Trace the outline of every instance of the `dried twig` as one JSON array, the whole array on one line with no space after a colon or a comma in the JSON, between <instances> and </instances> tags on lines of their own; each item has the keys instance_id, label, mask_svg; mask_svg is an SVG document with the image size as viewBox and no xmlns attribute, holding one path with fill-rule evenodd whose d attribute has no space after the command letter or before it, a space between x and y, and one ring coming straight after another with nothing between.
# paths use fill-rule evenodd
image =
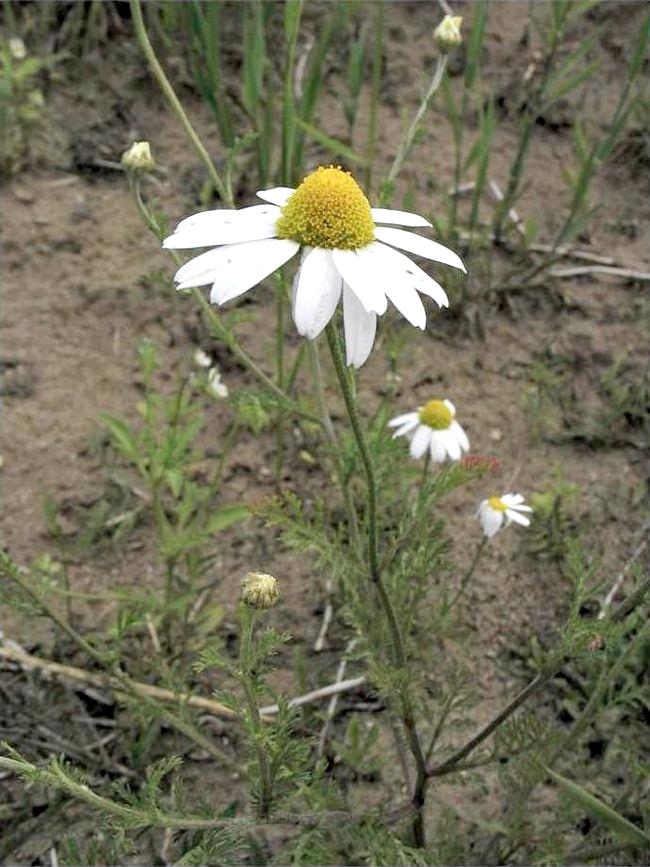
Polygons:
<instances>
[{"instance_id":1,"label":"dried twig","mask_svg":"<svg viewBox=\"0 0 650 867\"><path fill-rule=\"evenodd\" d=\"M650 272L640 271L618 267L614 267L602 265L593 265L551 269L548 274L556 278L563 278L598 274L602 274L627 279L646 282L650 282Z\"/></svg>"},{"instance_id":2,"label":"dried twig","mask_svg":"<svg viewBox=\"0 0 650 867\"><path fill-rule=\"evenodd\" d=\"M26 670L36 670L45 674L110 691L118 697L124 696L124 688L110 675L58 663L32 655L13 641L6 640L0 647L0 660L4 659L17 663ZM148 697L166 704L182 704L206 711L213 716L226 719L235 719L239 716L234 710L212 699L186 693L178 693L152 685L134 682L136 689ZM332 684L291 699L288 705L299 706L357 688L367 681L364 675ZM273 722L272 717L278 713L278 705L271 705L260 710L264 722Z\"/></svg>"},{"instance_id":3,"label":"dried twig","mask_svg":"<svg viewBox=\"0 0 650 867\"><path fill-rule=\"evenodd\" d=\"M324 649L327 632L333 618L333 605L331 599L333 585L331 577L326 580L325 589L327 596L321 627L313 647L315 652L319 652Z\"/></svg>"},{"instance_id":4,"label":"dried twig","mask_svg":"<svg viewBox=\"0 0 650 867\"><path fill-rule=\"evenodd\" d=\"M313 701L357 688L366 682L366 676L360 676L329 685L302 695L290 700L288 704L292 707L302 706ZM280 707L276 704L261 708L259 713L269 716L277 714Z\"/></svg>"},{"instance_id":5,"label":"dried twig","mask_svg":"<svg viewBox=\"0 0 650 867\"><path fill-rule=\"evenodd\" d=\"M325 721L320 734L317 754L319 758L323 755L326 741L331 722L335 714L340 693L336 693L330 698ZM335 684L343 682L345 672L347 665L347 655L353 650L357 643L357 639L352 639L347 646L338 667Z\"/></svg>"},{"instance_id":6,"label":"dried twig","mask_svg":"<svg viewBox=\"0 0 650 867\"><path fill-rule=\"evenodd\" d=\"M604 599L598 619L603 619L606 615L615 597L631 567L641 555L649 542L647 536L641 540L628 561L617 577L614 583ZM640 529L640 535L644 536L650 528L650 521Z\"/></svg>"}]
</instances>

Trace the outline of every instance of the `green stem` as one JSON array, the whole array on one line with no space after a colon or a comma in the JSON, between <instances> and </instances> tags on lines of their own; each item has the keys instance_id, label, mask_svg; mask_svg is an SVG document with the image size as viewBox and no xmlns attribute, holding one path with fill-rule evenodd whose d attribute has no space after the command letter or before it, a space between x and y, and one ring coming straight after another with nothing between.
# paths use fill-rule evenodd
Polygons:
<instances>
[{"instance_id":1,"label":"green stem","mask_svg":"<svg viewBox=\"0 0 650 867\"><path fill-rule=\"evenodd\" d=\"M234 207L232 193L223 182L213 162L186 114L167 77L155 53L148 36L143 20L140 0L131 0L130 5L133 24L136 36L151 70L171 108L180 121L200 158L206 166L215 189L224 203L229 207Z\"/></svg>"},{"instance_id":2,"label":"green stem","mask_svg":"<svg viewBox=\"0 0 650 867\"><path fill-rule=\"evenodd\" d=\"M445 616L456 604L464 594L469 583L474 573L487 542L488 536L483 536L477 547L471 563L462 580L458 590L449 603L443 605L442 615Z\"/></svg>"},{"instance_id":3,"label":"green stem","mask_svg":"<svg viewBox=\"0 0 650 867\"><path fill-rule=\"evenodd\" d=\"M276 339L275 344L276 366L276 379L279 389L284 392L285 373L284 366L284 334L285 312L285 287L283 274L280 274L276 291ZM279 492L281 487L285 448L285 410L281 407L278 411L276 417L276 431L275 478L276 488Z\"/></svg>"},{"instance_id":4,"label":"green stem","mask_svg":"<svg viewBox=\"0 0 650 867\"><path fill-rule=\"evenodd\" d=\"M326 334L330 351L346 406L353 432L365 471L367 487L368 523L368 552L370 568L370 579L378 588L380 593L386 593L381 580L378 549L376 505L376 485L373 464L362 427L358 409L349 382L337 331L335 326L331 321L326 327ZM388 600L387 617L390 622L397 654L403 656L403 652L401 635L392 606Z\"/></svg>"},{"instance_id":5,"label":"green stem","mask_svg":"<svg viewBox=\"0 0 650 867\"><path fill-rule=\"evenodd\" d=\"M412 799L414 810L413 829L416 846L425 846L424 821L424 805L428 780L426 760L417 733L414 709L411 699L408 678L407 658L400 625L392 602L381 576L378 549L376 504L377 500L375 475L371 457L361 423L360 417L347 374L342 351L335 325L331 321L326 328L327 340L356 442L366 474L368 513L368 548L371 582L376 588L389 628L395 664L404 674L404 682L400 690L400 700L403 723L406 731L410 749L416 765L417 777Z\"/></svg>"},{"instance_id":6,"label":"green stem","mask_svg":"<svg viewBox=\"0 0 650 867\"><path fill-rule=\"evenodd\" d=\"M428 479L431 460L431 455L429 449L425 455L419 487L416 508L416 520L419 515L424 504L424 500L426 487L426 483Z\"/></svg>"},{"instance_id":7,"label":"green stem","mask_svg":"<svg viewBox=\"0 0 650 867\"><path fill-rule=\"evenodd\" d=\"M255 745L260 773L261 787L261 796L258 812L259 818L264 819L268 818L272 803L272 782L270 764L263 738L265 737L255 694L253 668L253 635L255 614L254 610L242 603L240 608L241 616L241 631L240 658L241 680L244 691L249 714L253 740Z\"/></svg>"},{"instance_id":8,"label":"green stem","mask_svg":"<svg viewBox=\"0 0 650 867\"><path fill-rule=\"evenodd\" d=\"M428 89L404 138L395 157L392 165L382 189L380 204L385 204L386 199L391 194L394 183L410 154L418 132L434 95L439 88L442 81L447 62L447 55L439 55L434 73Z\"/></svg>"},{"instance_id":9,"label":"green stem","mask_svg":"<svg viewBox=\"0 0 650 867\"><path fill-rule=\"evenodd\" d=\"M350 490L349 479L346 475L341 455L341 450L327 406L323 386L323 377L317 342L309 340L306 341L311 364L314 384L314 390L322 421L322 427L330 443L338 479L347 513L350 535L357 549L360 550L360 538L356 511Z\"/></svg>"}]
</instances>

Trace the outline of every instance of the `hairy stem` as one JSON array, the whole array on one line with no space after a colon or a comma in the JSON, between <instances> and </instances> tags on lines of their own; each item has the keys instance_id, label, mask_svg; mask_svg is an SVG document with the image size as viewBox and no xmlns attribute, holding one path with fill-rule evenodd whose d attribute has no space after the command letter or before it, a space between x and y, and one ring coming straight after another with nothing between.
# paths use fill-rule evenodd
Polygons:
<instances>
[{"instance_id":1,"label":"hairy stem","mask_svg":"<svg viewBox=\"0 0 650 867\"><path fill-rule=\"evenodd\" d=\"M252 737L254 742L259 766L261 786L261 797L258 809L259 818L264 819L269 817L272 801L272 780L269 760L264 742L263 726L255 694L253 666L253 636L255 613L252 609L242 603L241 608L241 633L240 656L241 681L244 691L249 714Z\"/></svg>"}]
</instances>

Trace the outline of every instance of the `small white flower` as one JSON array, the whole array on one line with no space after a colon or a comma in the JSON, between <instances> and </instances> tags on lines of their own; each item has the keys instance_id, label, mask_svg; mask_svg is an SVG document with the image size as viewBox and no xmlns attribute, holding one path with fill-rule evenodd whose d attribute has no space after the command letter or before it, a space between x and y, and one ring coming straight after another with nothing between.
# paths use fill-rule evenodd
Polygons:
<instances>
[{"instance_id":1,"label":"small white flower","mask_svg":"<svg viewBox=\"0 0 650 867\"><path fill-rule=\"evenodd\" d=\"M207 390L215 397L221 399L227 398L229 393L227 386L221 381L221 374L218 367L214 366L208 371L207 378Z\"/></svg>"},{"instance_id":2,"label":"small white flower","mask_svg":"<svg viewBox=\"0 0 650 867\"><path fill-rule=\"evenodd\" d=\"M266 203L236 210L219 209L195 214L181 221L173 234L162 243L168 249L214 248L188 261L174 275L179 291L211 284L210 302L222 305L244 294L302 250L301 262L293 284L293 317L299 334L314 340L330 321L342 296L347 363L359 368L366 360L374 344L377 316L385 313L389 300L410 323L423 330L426 324L426 312L419 294L432 298L440 307L448 307L447 294L437 282L399 250L466 271L458 255L441 244L417 234L390 226L429 227L428 221L413 213L372 207L351 175L333 166L319 168L307 176L297 188L279 187L256 193Z\"/></svg>"},{"instance_id":3,"label":"small white flower","mask_svg":"<svg viewBox=\"0 0 650 867\"><path fill-rule=\"evenodd\" d=\"M205 351L198 347L193 354L193 360L196 365L203 368L210 368L212 365L212 361L209 355Z\"/></svg>"},{"instance_id":4,"label":"small white flower","mask_svg":"<svg viewBox=\"0 0 650 867\"><path fill-rule=\"evenodd\" d=\"M512 493L499 496L492 496L482 501L477 510L477 516L481 523L485 536L490 538L496 534L502 526L507 526L512 522L524 526L530 526L530 519L524 513L533 511L531 507L524 504L524 497L519 494Z\"/></svg>"},{"instance_id":5,"label":"small white flower","mask_svg":"<svg viewBox=\"0 0 650 867\"><path fill-rule=\"evenodd\" d=\"M410 440L410 453L413 458L421 458L429 449L431 458L434 462L441 463L448 457L453 460L460 460L463 451L469 451L469 442L464 430L455 419L455 406L450 400L433 399L415 411L395 417L389 422L389 426L397 428L393 436L407 436Z\"/></svg>"},{"instance_id":6,"label":"small white flower","mask_svg":"<svg viewBox=\"0 0 650 867\"><path fill-rule=\"evenodd\" d=\"M19 37L12 37L8 39L9 51L14 60L21 61L27 57L27 50L24 41Z\"/></svg>"}]
</instances>

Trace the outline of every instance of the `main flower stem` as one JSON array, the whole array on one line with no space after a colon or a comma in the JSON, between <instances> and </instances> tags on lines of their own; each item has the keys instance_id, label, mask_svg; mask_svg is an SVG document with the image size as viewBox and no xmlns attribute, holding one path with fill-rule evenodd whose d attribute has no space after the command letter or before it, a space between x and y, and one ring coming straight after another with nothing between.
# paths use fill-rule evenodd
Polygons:
<instances>
[{"instance_id":1,"label":"main flower stem","mask_svg":"<svg viewBox=\"0 0 650 867\"><path fill-rule=\"evenodd\" d=\"M357 407L347 374L338 334L335 326L331 321L325 329L330 351L339 382L354 435L364 468L366 479L368 510L368 547L371 582L376 588L387 622L391 638L394 663L404 674L403 683L399 690L402 720L416 767L417 776L412 798L412 803L415 811L413 830L416 845L422 848L425 844L424 823L424 805L428 780L426 760L419 739L407 675L407 658L401 628L392 601L381 576L378 547L376 504L377 500L374 468Z\"/></svg>"}]
</instances>

